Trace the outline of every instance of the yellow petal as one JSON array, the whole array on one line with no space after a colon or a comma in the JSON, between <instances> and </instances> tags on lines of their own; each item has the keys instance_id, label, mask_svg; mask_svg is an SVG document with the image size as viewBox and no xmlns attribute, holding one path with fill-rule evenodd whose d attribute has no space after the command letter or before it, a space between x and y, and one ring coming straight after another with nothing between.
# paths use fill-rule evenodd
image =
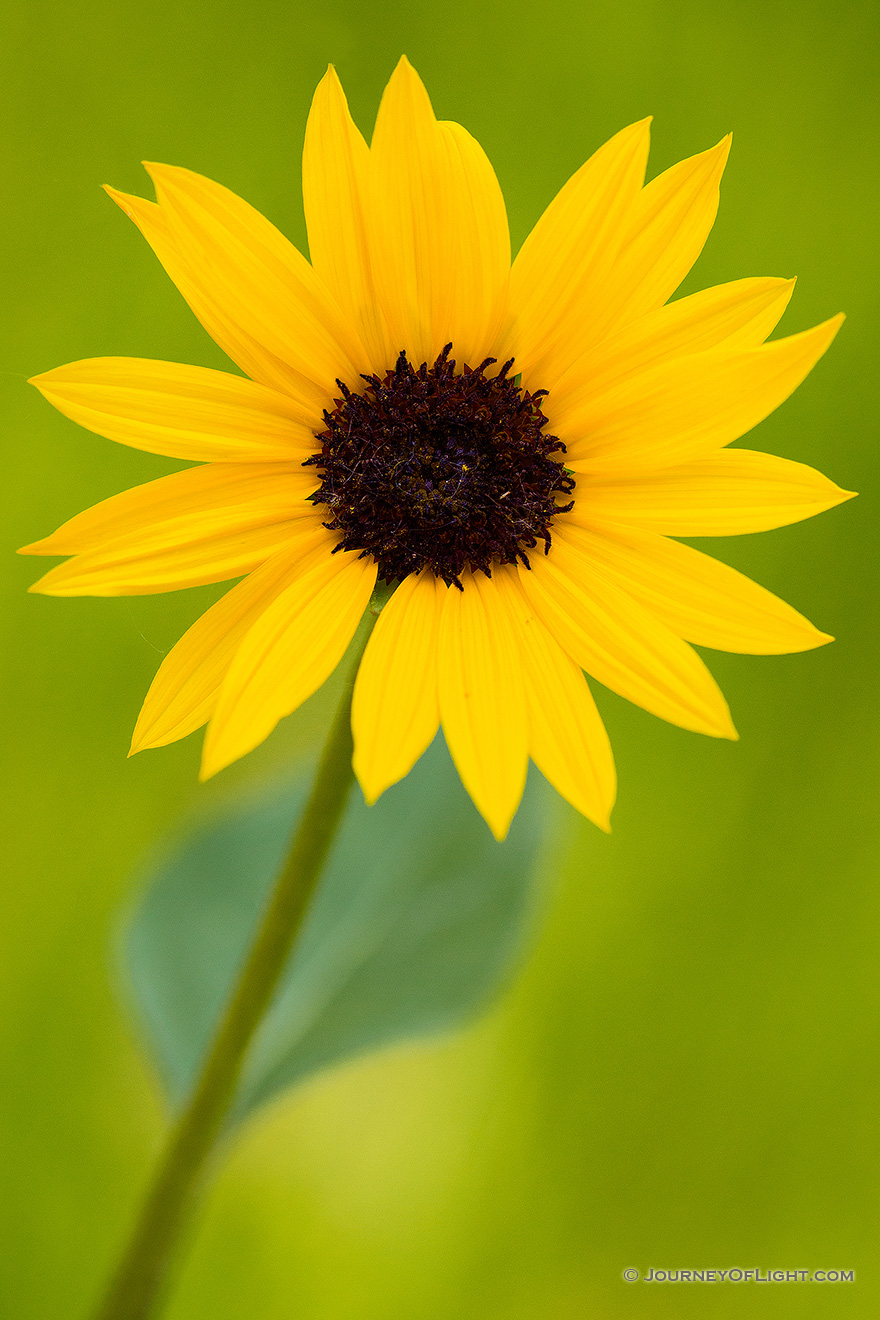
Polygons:
<instances>
[{"instance_id":1,"label":"yellow petal","mask_svg":"<svg viewBox=\"0 0 880 1320\"><path fill-rule=\"evenodd\" d=\"M692 548L654 533L598 524L594 530L556 524L554 542L561 537L582 552L599 572L659 617L672 630L690 642L716 649L754 654L784 654L812 649L833 640L783 601L732 568Z\"/></svg>"},{"instance_id":2,"label":"yellow petal","mask_svg":"<svg viewBox=\"0 0 880 1320\"><path fill-rule=\"evenodd\" d=\"M720 182L729 153L732 138L728 135L714 147L676 164L650 182L637 197L629 213L619 256L609 277L608 294L604 302L604 334L664 304L687 274L701 252L717 214Z\"/></svg>"},{"instance_id":3,"label":"yellow petal","mask_svg":"<svg viewBox=\"0 0 880 1320\"><path fill-rule=\"evenodd\" d=\"M433 362L447 342L452 342L455 360L474 366L490 355L506 304L509 275L509 238L504 203L494 172L478 144L459 125L437 122L424 86L405 57L395 69L382 98L371 148L370 246L376 286L396 351L405 348L412 363Z\"/></svg>"},{"instance_id":4,"label":"yellow petal","mask_svg":"<svg viewBox=\"0 0 880 1320\"><path fill-rule=\"evenodd\" d=\"M143 359L106 357L73 362L32 378L30 382L63 414L92 431L132 447L177 458L200 461L304 460L318 448L308 414L286 395L241 377L200 367Z\"/></svg>"},{"instance_id":5,"label":"yellow petal","mask_svg":"<svg viewBox=\"0 0 880 1320\"><path fill-rule=\"evenodd\" d=\"M183 258L171 234L167 217L157 204L116 190L106 185L105 191L139 228L166 271L200 322L223 351L252 379L288 394L313 418L315 426L319 429L322 409L326 405L327 391L278 358L234 320L208 279L207 284Z\"/></svg>"},{"instance_id":6,"label":"yellow petal","mask_svg":"<svg viewBox=\"0 0 880 1320\"><path fill-rule=\"evenodd\" d=\"M236 324L270 352L329 393L338 376L353 384L368 360L353 325L347 324L336 303L303 256L267 219L228 189L189 170L155 163L145 164L156 186L157 198L181 257L200 282L210 287Z\"/></svg>"},{"instance_id":7,"label":"yellow petal","mask_svg":"<svg viewBox=\"0 0 880 1320\"><path fill-rule=\"evenodd\" d=\"M358 671L352 702L352 728L354 739L354 768L368 803L374 802L385 789L406 775L431 742L439 726L437 683L437 644L440 614L448 588L428 570L418 576L410 575L398 587L382 611L371 636Z\"/></svg>"},{"instance_id":8,"label":"yellow petal","mask_svg":"<svg viewBox=\"0 0 880 1320\"><path fill-rule=\"evenodd\" d=\"M202 520L180 519L177 524L168 523L160 545L153 546L140 539L121 538L109 544L104 550L80 555L52 569L29 589L33 593L57 596L112 596L154 594L227 580L247 573L283 548L297 527L295 522L283 522L217 533L212 523L210 532Z\"/></svg>"},{"instance_id":9,"label":"yellow petal","mask_svg":"<svg viewBox=\"0 0 880 1320\"><path fill-rule=\"evenodd\" d=\"M698 655L667 626L591 564L590 559L555 535L549 556L533 556L531 570L520 569L521 582L532 605L559 644L583 669L614 691L664 719L682 727L720 737L737 738L724 697Z\"/></svg>"},{"instance_id":10,"label":"yellow petal","mask_svg":"<svg viewBox=\"0 0 880 1320\"><path fill-rule=\"evenodd\" d=\"M568 446L566 466L580 473L630 473L637 469L670 467L708 455L752 429L792 393L830 345L843 319L837 316L810 330L751 349L732 351L721 348L664 363L573 409L568 416L554 418L554 431Z\"/></svg>"},{"instance_id":11,"label":"yellow petal","mask_svg":"<svg viewBox=\"0 0 880 1320\"><path fill-rule=\"evenodd\" d=\"M148 748L155 748L179 740L205 724L213 714L219 689L240 642L270 603L302 573L305 565L314 561L316 551L325 558L332 550L332 540L325 528L311 523L292 533L287 547L232 588L191 626L164 659L148 692L133 735L130 755Z\"/></svg>"},{"instance_id":12,"label":"yellow petal","mask_svg":"<svg viewBox=\"0 0 880 1320\"><path fill-rule=\"evenodd\" d=\"M540 771L574 807L604 830L611 828L609 819L616 792L616 778L610 742L581 669L566 655L536 614L519 581L517 571L510 565L493 570L498 596L508 610L522 658L529 722L529 751Z\"/></svg>"},{"instance_id":13,"label":"yellow petal","mask_svg":"<svg viewBox=\"0 0 880 1320\"><path fill-rule=\"evenodd\" d=\"M112 538L56 567L30 588L32 592L59 596L151 594L226 580L249 572L289 544L291 537L310 525L321 525L321 516L300 499L293 503L290 488L263 492L256 498L247 498L260 483L235 485L211 507L169 514L160 501L155 519L146 514L140 527L133 517L134 530ZM96 536L104 518L108 527L115 526L116 511L151 495L144 486L111 499L106 510L99 506L77 517L56 535ZM179 490L191 474L186 471L150 484L170 483ZM204 502L204 487L193 500ZM179 509L185 503L179 500L170 507ZM48 538L40 547L54 543L54 538ZM223 465L219 472L226 473L229 465ZM335 542L328 532L328 544Z\"/></svg>"},{"instance_id":14,"label":"yellow petal","mask_svg":"<svg viewBox=\"0 0 880 1320\"><path fill-rule=\"evenodd\" d=\"M313 469L291 464L227 464L189 468L119 493L73 517L50 536L23 548L20 553L51 555L71 555L101 549L124 537L131 547L139 537L155 548L160 544L174 544L163 531L170 522L176 535L184 521L191 518L203 531L215 525L218 530L287 521L294 517L315 517L315 506L304 498L319 484Z\"/></svg>"},{"instance_id":15,"label":"yellow petal","mask_svg":"<svg viewBox=\"0 0 880 1320\"><path fill-rule=\"evenodd\" d=\"M369 602L377 573L376 562L349 551L335 555L317 556L304 565L302 574L269 605L243 638L224 680L206 736L202 764L202 778L211 776L261 743L283 717L292 712L326 680L340 661Z\"/></svg>"},{"instance_id":16,"label":"yellow petal","mask_svg":"<svg viewBox=\"0 0 880 1320\"><path fill-rule=\"evenodd\" d=\"M369 354L372 371L380 374L395 361L399 351L390 340L374 290L367 240L366 200L368 187L369 149L351 117L340 81L332 65L316 90L306 128L303 158L303 199L312 265L347 317L351 317Z\"/></svg>"},{"instance_id":17,"label":"yellow petal","mask_svg":"<svg viewBox=\"0 0 880 1320\"><path fill-rule=\"evenodd\" d=\"M460 575L464 590L448 589L440 622L438 665L440 711L446 740L462 781L497 839L505 838L525 785L528 757L528 723L520 651L493 579L467 572Z\"/></svg>"},{"instance_id":18,"label":"yellow petal","mask_svg":"<svg viewBox=\"0 0 880 1320\"><path fill-rule=\"evenodd\" d=\"M516 370L525 373L532 388L549 388L550 381L538 380L559 346L590 338L599 297L607 296L607 282L624 234L626 217L642 186L649 148L650 117L624 129L602 146L574 175L551 202L523 244L512 267L510 302L512 321L497 356L516 356Z\"/></svg>"},{"instance_id":19,"label":"yellow petal","mask_svg":"<svg viewBox=\"0 0 880 1320\"><path fill-rule=\"evenodd\" d=\"M764 531L803 520L852 498L855 493L843 490L812 467L769 454L742 449L723 449L706 457L646 475L580 477L574 507L565 518L581 525L591 526L597 519L635 525L644 529L684 537L728 535Z\"/></svg>"},{"instance_id":20,"label":"yellow petal","mask_svg":"<svg viewBox=\"0 0 880 1320\"><path fill-rule=\"evenodd\" d=\"M555 382L543 409L553 424L553 415L562 415L590 399L617 387L633 376L673 359L716 348L736 349L759 346L775 328L790 299L796 281L772 278L741 279L699 292L666 305L637 319L592 349Z\"/></svg>"}]
</instances>

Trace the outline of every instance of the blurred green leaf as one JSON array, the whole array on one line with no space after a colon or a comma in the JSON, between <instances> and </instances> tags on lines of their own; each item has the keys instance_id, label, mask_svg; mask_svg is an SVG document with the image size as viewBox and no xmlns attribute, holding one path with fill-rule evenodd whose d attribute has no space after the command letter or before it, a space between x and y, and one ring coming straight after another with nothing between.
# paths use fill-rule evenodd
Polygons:
<instances>
[{"instance_id":1,"label":"blurred green leaf","mask_svg":"<svg viewBox=\"0 0 880 1320\"><path fill-rule=\"evenodd\" d=\"M467 797L440 739L411 773L369 809L356 791L274 1004L252 1048L234 1111L239 1119L283 1089L323 1067L395 1040L450 1028L471 1016L498 989L521 943L531 904L531 878L541 834L541 796L531 784L506 842L497 844ZM153 867L126 939L126 962L134 996L172 1103L179 1104L188 1093L305 799L305 783L292 781L263 792L259 799L232 805L221 816L180 838Z\"/></svg>"}]
</instances>

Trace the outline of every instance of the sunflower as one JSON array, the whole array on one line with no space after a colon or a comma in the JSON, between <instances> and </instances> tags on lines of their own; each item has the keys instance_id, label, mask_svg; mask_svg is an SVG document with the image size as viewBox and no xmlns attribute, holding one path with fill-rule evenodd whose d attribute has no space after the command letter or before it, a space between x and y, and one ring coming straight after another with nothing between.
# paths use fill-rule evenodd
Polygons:
<instances>
[{"instance_id":1,"label":"sunflower","mask_svg":"<svg viewBox=\"0 0 880 1320\"><path fill-rule=\"evenodd\" d=\"M240 578L184 635L160 665L136 725L131 751L167 745L207 724L201 773L209 777L250 750L324 682L341 660L379 582L390 592L359 667L352 707L355 771L369 802L407 773L441 726L462 780L497 838L504 837L522 794L529 758L578 810L606 829L615 791L612 750L583 673L673 724L722 738L737 737L724 698L692 644L748 653L795 653L831 640L788 605L737 572L674 538L755 532L803 519L847 499L849 494L806 465L728 445L760 422L793 391L828 347L842 319L766 344L792 293L793 280L742 279L668 302L698 256L714 220L729 138L644 183L650 120L626 127L595 153L550 203L512 264L504 201L486 154L461 125L436 119L423 84L404 57L384 92L370 147L355 126L332 67L317 89L307 124L302 177L310 263L274 226L229 190L183 168L148 164L157 202L108 191L141 231L199 320L244 375L144 359L96 358L59 367L32 382L58 410L90 430L130 446L198 464L103 501L23 552L74 557L50 570L31 590L58 596L152 593Z\"/></svg>"}]
</instances>

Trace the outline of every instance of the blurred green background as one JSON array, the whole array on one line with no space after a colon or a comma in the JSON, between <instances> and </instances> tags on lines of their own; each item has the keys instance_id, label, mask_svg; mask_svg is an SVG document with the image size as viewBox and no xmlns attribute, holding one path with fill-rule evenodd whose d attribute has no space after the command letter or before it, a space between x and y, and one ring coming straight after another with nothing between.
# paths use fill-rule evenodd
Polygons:
<instances>
[{"instance_id":1,"label":"blurred green background","mask_svg":"<svg viewBox=\"0 0 880 1320\"><path fill-rule=\"evenodd\" d=\"M534 951L501 1004L458 1038L395 1049L320 1077L251 1126L223 1168L196 1233L169 1312L170 1320L533 1320L880 1315L877 1275L878 763L876 486L878 25L875 4L540 0L441 5L327 3L11 2L3 11L2 362L3 430L3 843L0 1140L3 1151L0 1312L16 1320L81 1316L118 1247L162 1133L161 1101L119 1004L112 945L139 861L156 837L195 805L317 743L332 693L319 694L250 760L207 789L196 786L197 739L125 762L129 731L158 660L217 590L129 600L58 600L24 595L41 566L11 553L89 503L175 466L77 430L24 385L27 376L79 357L122 353L224 366L137 233L97 186L146 192L140 157L189 166L229 184L304 243L298 161L310 96L328 61L336 63L361 126L369 132L384 82L403 51L424 76L439 114L462 121L485 145L506 193L515 244L571 172L619 126L654 113L653 173L735 131L718 223L687 290L745 275L800 275L785 333L846 309L849 319L825 362L747 443L816 465L862 497L813 521L758 537L703 544L781 594L840 640L819 652L779 658L710 655L743 736L736 746L682 733L600 691L623 782L610 839L570 813L543 882L544 921ZM656 1286L621 1282L623 1268L855 1269L856 1284Z\"/></svg>"}]
</instances>

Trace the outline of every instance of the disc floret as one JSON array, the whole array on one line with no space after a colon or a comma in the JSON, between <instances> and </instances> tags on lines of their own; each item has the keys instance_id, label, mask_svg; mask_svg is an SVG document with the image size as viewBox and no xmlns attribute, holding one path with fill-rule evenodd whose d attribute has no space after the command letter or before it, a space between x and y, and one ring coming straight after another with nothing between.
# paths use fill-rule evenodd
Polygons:
<instances>
[{"instance_id":1,"label":"disc floret","mask_svg":"<svg viewBox=\"0 0 880 1320\"><path fill-rule=\"evenodd\" d=\"M553 518L573 506L559 501L574 490L574 481L559 461L566 448L558 438L546 434L542 403L547 391L523 391L511 376L512 358L494 375L485 374L496 361L489 357L473 369L465 364L457 375L449 343L431 367L413 368L404 350L384 376L363 375L364 388L356 393L338 380L341 395L333 411L324 411L325 430L316 436L322 448L306 462L320 468L323 481L311 500L327 506L330 516L324 526L341 534L337 550L356 550L377 560L380 577L390 583L427 568L450 585L461 586L460 575L467 569L491 575L492 564L520 562L529 567L528 551L542 541L547 552Z\"/></svg>"}]
</instances>

